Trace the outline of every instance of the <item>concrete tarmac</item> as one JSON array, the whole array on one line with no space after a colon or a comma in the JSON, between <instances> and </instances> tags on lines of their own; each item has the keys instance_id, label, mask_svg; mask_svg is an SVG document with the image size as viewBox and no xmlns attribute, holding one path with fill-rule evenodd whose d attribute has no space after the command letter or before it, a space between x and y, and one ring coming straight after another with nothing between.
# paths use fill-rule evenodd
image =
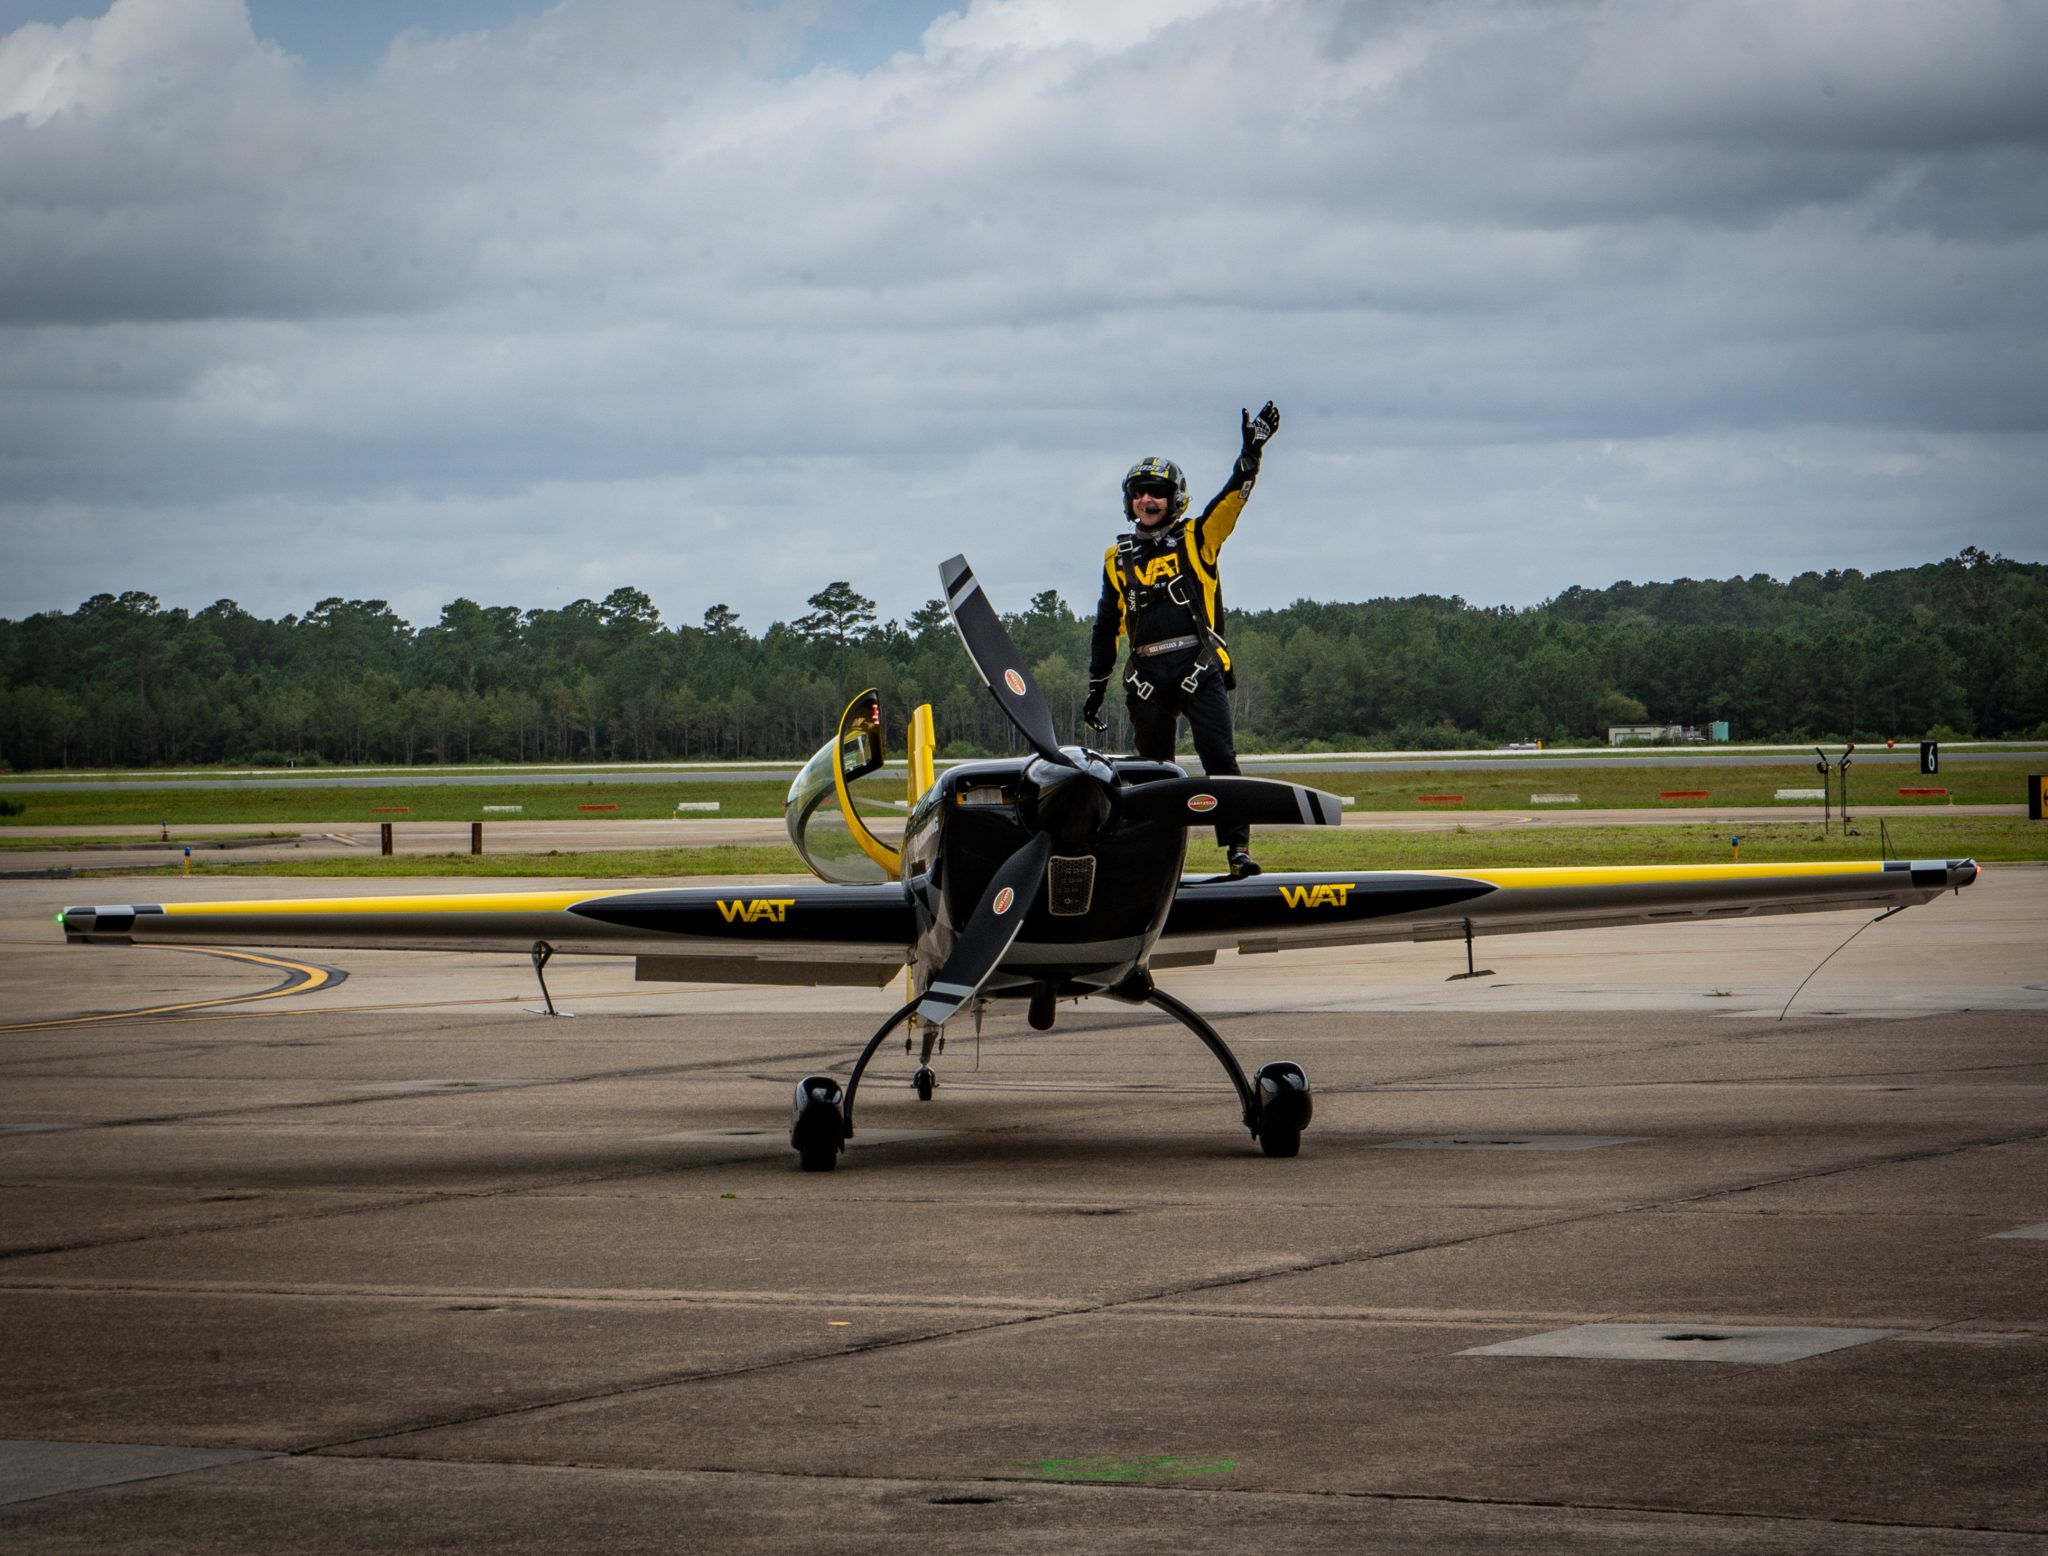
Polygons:
<instances>
[{"instance_id":1,"label":"concrete tarmac","mask_svg":"<svg viewBox=\"0 0 2048 1556\"><path fill-rule=\"evenodd\" d=\"M1240 1127L1226 1079L1190 1035L1148 1010L1087 1003L1039 1035L1010 1010L951 1032L935 1101L917 1102L901 1048L885 1049L860 1093L859 1132L835 1173L802 1175L786 1143L790 1085L811 1069L844 1071L896 993L636 986L624 962L558 958L549 975L566 1020L543 1019L524 957L363 952L279 955L348 975L305 993L253 999L302 975L192 951L63 946L50 915L108 888L0 881L0 1542L9 1551L756 1550L1986 1552L2048 1552L2048 869L2003 866L1966 891L1872 925L1858 913L1482 940L1472 981L1459 945L1433 944L1224 959L1161 981L1214 1020L1248 1064L1293 1056L1314 1078L1317 1112L1297 1160L1266 1161ZM205 896L389 892L392 882L194 881Z\"/></svg>"}]
</instances>

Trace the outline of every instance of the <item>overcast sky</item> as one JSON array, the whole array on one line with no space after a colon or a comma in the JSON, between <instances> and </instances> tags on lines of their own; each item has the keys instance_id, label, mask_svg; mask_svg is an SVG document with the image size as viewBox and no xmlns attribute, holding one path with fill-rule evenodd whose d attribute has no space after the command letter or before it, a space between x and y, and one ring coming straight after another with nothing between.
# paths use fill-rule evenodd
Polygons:
<instances>
[{"instance_id":1,"label":"overcast sky","mask_svg":"<svg viewBox=\"0 0 2048 1556\"><path fill-rule=\"evenodd\" d=\"M708 0L117 1L108 9L0 0L0 615L17 616L131 588L195 609L223 596L272 616L333 596L385 598L418 626L458 596L535 608L636 585L675 623L727 602L758 632L840 577L901 617L937 593L936 562L962 549L1006 608L1047 587L1092 605L1124 469L1148 453L1180 461L1201 503L1227 476L1242 408L1277 399L1285 421L1224 564L1234 606L1433 592L1527 606L1573 584L1922 564L1971 544L2034 561L2048 555L2048 5L2021 0L1493 0L1328 4L1265 0L974 0L965 6Z\"/></svg>"}]
</instances>

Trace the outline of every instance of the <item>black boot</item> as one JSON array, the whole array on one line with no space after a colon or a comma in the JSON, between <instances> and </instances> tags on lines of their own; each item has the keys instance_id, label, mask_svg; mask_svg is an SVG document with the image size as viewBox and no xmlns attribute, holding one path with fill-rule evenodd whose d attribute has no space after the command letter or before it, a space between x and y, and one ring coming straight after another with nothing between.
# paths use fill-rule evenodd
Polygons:
<instances>
[{"instance_id":1,"label":"black boot","mask_svg":"<svg viewBox=\"0 0 2048 1556\"><path fill-rule=\"evenodd\" d=\"M1235 878L1243 879L1261 874L1261 867L1252 857L1245 846L1236 846L1227 851L1227 860L1231 875Z\"/></svg>"}]
</instances>

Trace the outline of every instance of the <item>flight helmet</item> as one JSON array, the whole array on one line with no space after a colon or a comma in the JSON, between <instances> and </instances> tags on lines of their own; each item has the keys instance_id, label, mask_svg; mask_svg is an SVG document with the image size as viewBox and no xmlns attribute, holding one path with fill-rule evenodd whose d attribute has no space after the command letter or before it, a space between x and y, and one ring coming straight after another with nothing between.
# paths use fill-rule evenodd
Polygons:
<instances>
[{"instance_id":1,"label":"flight helmet","mask_svg":"<svg viewBox=\"0 0 2048 1556\"><path fill-rule=\"evenodd\" d=\"M1188 489L1186 477L1180 467L1171 461L1152 456L1142 459L1129 470L1122 484L1124 514L1127 520L1135 521L1132 497L1141 489L1162 490L1169 500L1169 522L1184 516L1188 505Z\"/></svg>"}]
</instances>

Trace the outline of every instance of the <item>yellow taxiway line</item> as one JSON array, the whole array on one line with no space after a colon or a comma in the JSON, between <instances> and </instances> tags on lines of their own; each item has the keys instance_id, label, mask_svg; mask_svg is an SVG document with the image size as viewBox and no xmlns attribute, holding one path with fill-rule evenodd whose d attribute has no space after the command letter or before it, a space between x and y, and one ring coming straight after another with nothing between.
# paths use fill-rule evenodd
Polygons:
<instances>
[{"instance_id":1,"label":"yellow taxiway line","mask_svg":"<svg viewBox=\"0 0 2048 1556\"><path fill-rule=\"evenodd\" d=\"M164 1016L223 1007L307 993L339 980L331 969L253 952L189 947L159 947L152 948L224 958L283 970L295 976L267 990L173 1004L0 1026L0 1034L54 1029L115 1021Z\"/></svg>"}]
</instances>

